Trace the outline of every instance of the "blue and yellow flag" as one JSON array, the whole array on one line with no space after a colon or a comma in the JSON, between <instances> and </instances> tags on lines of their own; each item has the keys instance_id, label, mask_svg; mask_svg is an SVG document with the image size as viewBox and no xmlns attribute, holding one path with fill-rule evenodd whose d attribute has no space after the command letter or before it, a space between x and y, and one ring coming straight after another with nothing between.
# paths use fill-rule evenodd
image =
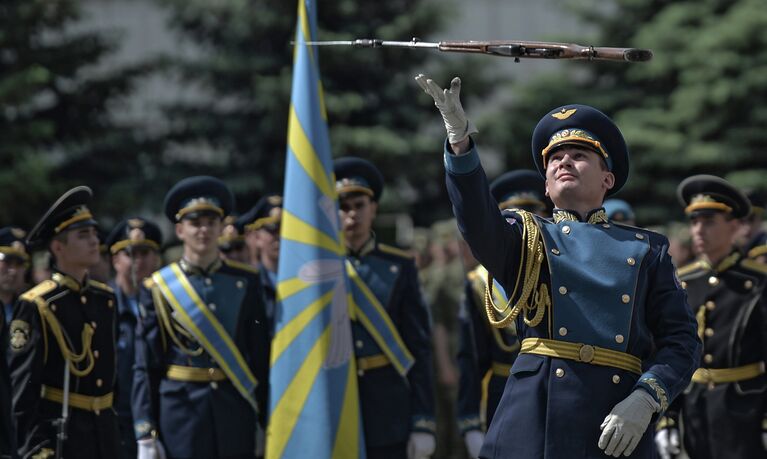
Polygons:
<instances>
[{"instance_id":1,"label":"blue and yellow flag","mask_svg":"<svg viewBox=\"0 0 767 459\"><path fill-rule=\"evenodd\" d=\"M305 45L316 36L316 0L299 0L288 138L277 292L278 305L275 312L275 333L272 344L270 383L270 420L267 433L266 458L271 459L311 457L321 459L365 458L358 399L357 381L350 322L350 288L345 266L345 251L341 234L326 115L315 49Z\"/></svg>"}]
</instances>

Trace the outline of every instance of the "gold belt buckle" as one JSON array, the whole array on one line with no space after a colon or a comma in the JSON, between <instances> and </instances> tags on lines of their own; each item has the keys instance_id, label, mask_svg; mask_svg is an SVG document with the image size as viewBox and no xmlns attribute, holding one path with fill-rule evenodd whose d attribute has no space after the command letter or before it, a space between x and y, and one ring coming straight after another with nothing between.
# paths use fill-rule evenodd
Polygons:
<instances>
[{"instance_id":1,"label":"gold belt buckle","mask_svg":"<svg viewBox=\"0 0 767 459\"><path fill-rule=\"evenodd\" d=\"M590 345L582 345L579 350L579 360L586 363L590 363L594 359L595 351L594 347Z\"/></svg>"}]
</instances>

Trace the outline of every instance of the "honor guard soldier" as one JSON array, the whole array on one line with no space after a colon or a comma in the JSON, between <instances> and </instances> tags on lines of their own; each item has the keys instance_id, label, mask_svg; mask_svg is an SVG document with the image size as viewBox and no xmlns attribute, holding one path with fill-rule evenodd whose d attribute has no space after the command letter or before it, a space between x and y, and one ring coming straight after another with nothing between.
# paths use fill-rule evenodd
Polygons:
<instances>
[{"instance_id":1,"label":"honor guard soldier","mask_svg":"<svg viewBox=\"0 0 767 459\"><path fill-rule=\"evenodd\" d=\"M258 259L252 261L258 266L264 295L264 300L271 334L274 330L273 323L274 316L278 267L280 246L280 232L283 197L279 195L271 194L261 198L251 210L242 216L241 220L246 232L253 240L257 248Z\"/></svg>"},{"instance_id":2,"label":"honor guard soldier","mask_svg":"<svg viewBox=\"0 0 767 459\"><path fill-rule=\"evenodd\" d=\"M222 254L222 257L236 262L248 264L250 261L249 253L245 243L244 228L241 219L234 215L228 215L224 220L224 228L218 242L219 248Z\"/></svg>"},{"instance_id":3,"label":"honor guard soldier","mask_svg":"<svg viewBox=\"0 0 767 459\"><path fill-rule=\"evenodd\" d=\"M11 320L14 305L18 296L25 288L27 270L30 266L30 258L25 241L26 232L20 228L14 227L0 228L0 301L3 307L3 313L0 319L0 326L7 327Z\"/></svg>"},{"instance_id":4,"label":"honor guard soldier","mask_svg":"<svg viewBox=\"0 0 767 459\"><path fill-rule=\"evenodd\" d=\"M669 403L686 387L698 362L700 347L693 318L667 252L668 240L658 233L610 222L601 206L605 196L617 192L628 179L629 151L617 126L604 113L585 105L568 105L554 109L539 120L532 137L533 162L546 181L546 192L556 206L551 221L522 210L503 216L492 196L471 135L477 132L464 113L459 100L460 80L456 77L444 92L437 84L419 74L417 82L433 98L442 115L449 135L444 151L448 191L461 231L476 257L509 294L509 304L488 303L488 319L499 328L515 320L521 346L480 452L481 458L589 458L625 456L651 458L656 454L650 424L667 409Z\"/></svg>"},{"instance_id":5,"label":"honor guard soldier","mask_svg":"<svg viewBox=\"0 0 767 459\"><path fill-rule=\"evenodd\" d=\"M400 250L380 243L376 239L372 229L383 187L383 178L377 168L371 163L360 158L346 157L335 160L334 165L340 208L340 218L347 248L347 258L358 279L370 289L390 320L377 323L352 321L355 354L357 361L359 396L366 449L368 459L385 458L428 458L435 450L434 388L433 383L430 321L428 311L421 296L416 269L411 256ZM398 353L412 356L413 364L408 371L397 370L388 357L392 347L400 347ZM387 342L373 338L382 335L395 337ZM382 332L376 327L387 327Z\"/></svg>"},{"instance_id":6,"label":"honor guard soldier","mask_svg":"<svg viewBox=\"0 0 767 459\"><path fill-rule=\"evenodd\" d=\"M468 273L460 314L461 328L458 361L460 369L460 380L458 398L458 423L470 457L478 457L486 429L491 422L509 376L511 367L518 353L520 346L514 321L503 328L492 327L487 320L485 305L487 270L481 265ZM530 170L506 172L491 183L490 190L500 209L519 209L544 216L548 208L545 195L544 181L537 172ZM496 281L494 289L496 303L507 303L506 294Z\"/></svg>"},{"instance_id":7,"label":"honor guard soldier","mask_svg":"<svg viewBox=\"0 0 767 459\"><path fill-rule=\"evenodd\" d=\"M258 273L249 266L221 258L217 243L223 228L223 219L232 210L234 198L229 188L218 178L199 176L181 180L166 195L164 206L166 215L175 225L175 234L183 243L183 255L180 261L164 267L151 276L151 287L154 304L137 331L133 400L134 425L140 459L161 457L206 459L255 457L257 424L264 425L268 385L269 337Z\"/></svg>"},{"instance_id":8,"label":"honor guard soldier","mask_svg":"<svg viewBox=\"0 0 767 459\"><path fill-rule=\"evenodd\" d=\"M102 458L109 459L118 457L119 439L116 416L112 407L115 370L115 298L111 288L88 278L88 268L99 261L97 223L87 205L93 195L88 187L80 186L70 190L58 199L29 233L27 241L31 247L45 247L50 251L54 265L52 276L19 297L10 327L9 363L14 401L13 414L17 423L17 437L19 456L26 457Z\"/></svg>"},{"instance_id":9,"label":"honor guard soldier","mask_svg":"<svg viewBox=\"0 0 767 459\"><path fill-rule=\"evenodd\" d=\"M625 201L618 199L609 199L602 203L608 219L618 223L634 226L636 221L634 212L631 206Z\"/></svg>"},{"instance_id":10,"label":"honor guard soldier","mask_svg":"<svg viewBox=\"0 0 767 459\"><path fill-rule=\"evenodd\" d=\"M763 295L766 284L767 265L745 258L733 245L742 219L749 214L750 206L748 199L736 188L721 178L708 175L697 175L686 179L678 186L678 196L689 219L694 251L700 255L699 260L678 270L678 274L687 291L690 306L697 320L698 335L703 343L703 356L692 378L692 384L674 406L681 410L681 428L685 449L691 458L700 459L754 458L767 456L767 445L764 441L767 430L767 376L764 369L767 356L767 301ZM671 409L657 438L662 456L669 457L676 449L671 440L678 426L675 414Z\"/></svg>"},{"instance_id":11,"label":"honor guard soldier","mask_svg":"<svg viewBox=\"0 0 767 459\"><path fill-rule=\"evenodd\" d=\"M763 192L755 190L751 190L746 195L751 205L751 213L746 217L742 221L744 227L743 236L744 240L743 253L749 258L763 262L767 261L767 232L764 231L763 222L765 209L765 200Z\"/></svg>"},{"instance_id":12,"label":"honor guard soldier","mask_svg":"<svg viewBox=\"0 0 767 459\"><path fill-rule=\"evenodd\" d=\"M147 316L146 310L152 303L150 291L144 286L144 280L160 267L161 260L160 251L162 243L161 229L154 223L144 218L134 217L119 222L105 240L116 276L108 283L115 293L117 304L117 379L115 391L115 409L117 413L120 430L121 448L122 457L135 459L137 454L131 407L131 399L135 353L135 332L138 322Z\"/></svg>"}]
</instances>

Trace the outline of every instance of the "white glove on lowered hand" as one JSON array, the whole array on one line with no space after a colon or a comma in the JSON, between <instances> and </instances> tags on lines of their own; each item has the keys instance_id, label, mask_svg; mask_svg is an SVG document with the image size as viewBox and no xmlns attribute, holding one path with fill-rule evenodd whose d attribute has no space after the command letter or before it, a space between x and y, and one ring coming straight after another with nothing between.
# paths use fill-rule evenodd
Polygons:
<instances>
[{"instance_id":1,"label":"white glove on lowered hand","mask_svg":"<svg viewBox=\"0 0 767 459\"><path fill-rule=\"evenodd\" d=\"M764 449L767 451L767 432L762 432L762 441Z\"/></svg>"},{"instance_id":2,"label":"white glove on lowered hand","mask_svg":"<svg viewBox=\"0 0 767 459\"><path fill-rule=\"evenodd\" d=\"M166 459L166 454L162 444L157 438L148 438L137 441L138 449L138 459Z\"/></svg>"},{"instance_id":3,"label":"white glove on lowered hand","mask_svg":"<svg viewBox=\"0 0 767 459\"><path fill-rule=\"evenodd\" d=\"M407 455L408 459L428 459L435 452L436 444L434 435L422 432L412 432L407 445Z\"/></svg>"},{"instance_id":4,"label":"white glove on lowered hand","mask_svg":"<svg viewBox=\"0 0 767 459\"><path fill-rule=\"evenodd\" d=\"M672 459L673 457L681 452L680 447L679 431L675 428L664 428L657 432L655 436L655 443L661 459Z\"/></svg>"},{"instance_id":5,"label":"white glove on lowered hand","mask_svg":"<svg viewBox=\"0 0 767 459\"><path fill-rule=\"evenodd\" d=\"M447 132L450 144L456 144L465 139L470 135L479 132L476 128L467 118L459 98L460 94L461 82L459 77L453 78L449 89L443 89L432 80L421 74L420 74L414 78L421 88L434 99L435 105L439 110L442 116Z\"/></svg>"},{"instance_id":6,"label":"white glove on lowered hand","mask_svg":"<svg viewBox=\"0 0 767 459\"><path fill-rule=\"evenodd\" d=\"M602 433L598 441L598 446L609 456L618 457L622 454L628 456L633 452L647 429L652 416L660 407L650 394L643 390L637 389L613 408L600 426Z\"/></svg>"},{"instance_id":7,"label":"white glove on lowered hand","mask_svg":"<svg viewBox=\"0 0 767 459\"><path fill-rule=\"evenodd\" d=\"M478 458L484 440L485 434L478 430L470 430L464 434L464 439L468 454L473 459Z\"/></svg>"}]
</instances>

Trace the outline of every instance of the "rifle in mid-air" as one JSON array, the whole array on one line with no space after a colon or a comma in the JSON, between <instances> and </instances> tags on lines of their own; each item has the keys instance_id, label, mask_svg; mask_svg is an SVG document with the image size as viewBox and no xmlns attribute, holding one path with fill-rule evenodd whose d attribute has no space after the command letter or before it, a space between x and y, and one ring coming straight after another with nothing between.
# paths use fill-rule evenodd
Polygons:
<instances>
[{"instance_id":1,"label":"rifle in mid-air","mask_svg":"<svg viewBox=\"0 0 767 459\"><path fill-rule=\"evenodd\" d=\"M311 46L350 46L358 48L382 48L387 47L436 49L443 52L476 53L514 58L518 62L521 58L540 59L569 59L638 62L649 61L652 57L652 51L648 49L585 46L565 43L509 40L505 41L455 41L425 42L413 37L412 41L389 41L377 39L360 39L341 41L309 41L304 44Z\"/></svg>"}]
</instances>

